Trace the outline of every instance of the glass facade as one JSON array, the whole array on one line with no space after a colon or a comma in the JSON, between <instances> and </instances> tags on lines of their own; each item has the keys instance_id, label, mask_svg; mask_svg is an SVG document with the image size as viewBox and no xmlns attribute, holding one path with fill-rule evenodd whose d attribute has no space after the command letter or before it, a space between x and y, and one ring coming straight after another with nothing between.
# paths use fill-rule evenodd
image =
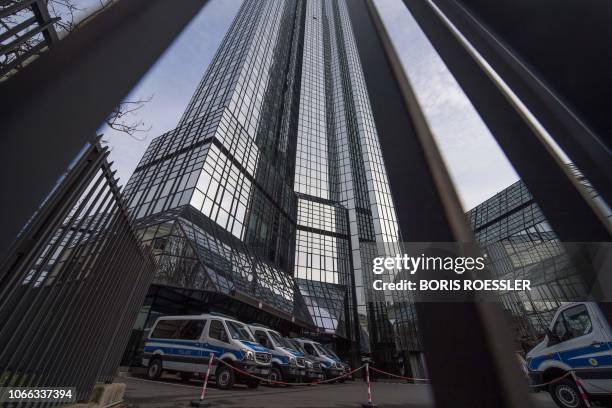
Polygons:
<instances>
[{"instance_id":1,"label":"glass facade","mask_svg":"<svg viewBox=\"0 0 612 408\"><path fill-rule=\"evenodd\" d=\"M372 257L397 253L400 236L379 142L345 0L245 0L176 128L152 141L126 187L130 210L141 225L141 238L154 248L160 267L156 281L158 285L222 293L239 302L247 298L269 307L323 340L339 339L348 343L353 356L369 352L382 366L396 360L399 352L418 352L414 312L406 295L385 295L372 290ZM394 276L382 277L391 282Z\"/></svg>"}]
</instances>

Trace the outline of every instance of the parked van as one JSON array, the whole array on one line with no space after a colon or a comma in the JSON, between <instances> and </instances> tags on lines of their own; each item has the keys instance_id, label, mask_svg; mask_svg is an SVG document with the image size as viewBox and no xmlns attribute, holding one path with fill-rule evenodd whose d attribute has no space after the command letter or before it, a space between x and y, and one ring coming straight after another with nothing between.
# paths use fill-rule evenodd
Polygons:
<instances>
[{"instance_id":1,"label":"parked van","mask_svg":"<svg viewBox=\"0 0 612 408\"><path fill-rule=\"evenodd\" d=\"M346 375L346 379L353 380L354 380L353 376L352 375L352 369L350 365L346 361L342 361L340 357L334 352L330 346L321 344L323 350L327 352L327 354L338 362L339 362L343 365L344 371Z\"/></svg>"},{"instance_id":2,"label":"parked van","mask_svg":"<svg viewBox=\"0 0 612 408\"><path fill-rule=\"evenodd\" d=\"M345 368L342 362L334 358L328 354L320 343L307 339L297 338L296 340L305 350L309 355L315 357L319 362L323 371L324 379L336 378L341 376L345 373ZM346 378L341 378L338 382L344 382Z\"/></svg>"},{"instance_id":3,"label":"parked van","mask_svg":"<svg viewBox=\"0 0 612 408\"><path fill-rule=\"evenodd\" d=\"M291 344L292 348L298 351L304 355L306 372L305 377L302 379L307 382L311 382L319 380L322 380L324 376L321 364L318 358L310 355L307 352L302 346L296 339L285 338L285 340Z\"/></svg>"},{"instance_id":4,"label":"parked van","mask_svg":"<svg viewBox=\"0 0 612 408\"><path fill-rule=\"evenodd\" d=\"M157 319L145 344L143 356L143 364L147 369L147 375L151 378L159 378L164 371L179 373L184 380L206 372L209 358L211 354L232 366L254 375L267 378L270 373L272 355L269 350L258 344L245 324L227 316L215 314L201 314L203 315L171 316L161 317ZM211 372L219 388L226 389L231 388L235 382L245 383L249 388L257 388L259 381L245 375L236 374L230 367L215 360L211 368Z\"/></svg>"},{"instance_id":5,"label":"parked van","mask_svg":"<svg viewBox=\"0 0 612 408\"><path fill-rule=\"evenodd\" d=\"M596 303L580 302L562 305L555 315L547 331L546 337L527 354L526 362L531 380L534 386L547 383L561 377L572 370L579 379L591 401L610 401L612 390L612 333L608 321ZM584 406L572 377L568 376L561 380L540 388L548 391L558 406L562 408L575 408Z\"/></svg>"},{"instance_id":6,"label":"parked van","mask_svg":"<svg viewBox=\"0 0 612 408\"><path fill-rule=\"evenodd\" d=\"M300 381L306 375L306 371L304 355L298 351L294 349L292 345L277 332L267 327L257 324L253 324L249 326L255 338L259 343L270 350L272 355L270 374L269 379L276 381Z\"/></svg>"}]
</instances>

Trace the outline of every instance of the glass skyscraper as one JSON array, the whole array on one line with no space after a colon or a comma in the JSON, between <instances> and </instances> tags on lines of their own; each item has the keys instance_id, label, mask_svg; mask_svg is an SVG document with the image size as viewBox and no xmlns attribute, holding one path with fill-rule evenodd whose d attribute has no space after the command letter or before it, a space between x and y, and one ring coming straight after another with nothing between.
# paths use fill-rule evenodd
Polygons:
<instances>
[{"instance_id":1,"label":"glass skyscraper","mask_svg":"<svg viewBox=\"0 0 612 408\"><path fill-rule=\"evenodd\" d=\"M125 188L131 210L139 221L141 239L153 248L159 264L155 288L137 324L143 330L158 314L195 312L207 308L234 313L240 318L257 320L271 325L285 333L308 334L335 345L339 352L358 360L359 354L371 354L379 366L391 368L401 359L411 360L417 373L419 346L412 304L402 295L386 295L372 290L372 257L394 252L400 238L380 146L345 0L245 0L176 128L153 140Z\"/></svg>"}]
</instances>

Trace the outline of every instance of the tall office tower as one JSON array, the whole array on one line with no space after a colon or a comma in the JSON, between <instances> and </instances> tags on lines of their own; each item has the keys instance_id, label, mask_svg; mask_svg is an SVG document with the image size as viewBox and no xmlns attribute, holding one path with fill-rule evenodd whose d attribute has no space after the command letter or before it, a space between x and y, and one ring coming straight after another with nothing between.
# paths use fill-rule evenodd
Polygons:
<instances>
[{"instance_id":1,"label":"tall office tower","mask_svg":"<svg viewBox=\"0 0 612 408\"><path fill-rule=\"evenodd\" d=\"M273 325L283 332L313 335L358 359L361 353L371 353L379 365L400 361L418 357L418 344L411 305L407 299L372 291L372 258L387 253L395 254L399 233L381 151L345 0L245 0L176 128L153 140L126 187L130 209L140 221L142 239L154 249L161 266L138 328L143 329L157 314L182 313L208 308ZM377 278L392 282L392 275Z\"/></svg>"}]
</instances>

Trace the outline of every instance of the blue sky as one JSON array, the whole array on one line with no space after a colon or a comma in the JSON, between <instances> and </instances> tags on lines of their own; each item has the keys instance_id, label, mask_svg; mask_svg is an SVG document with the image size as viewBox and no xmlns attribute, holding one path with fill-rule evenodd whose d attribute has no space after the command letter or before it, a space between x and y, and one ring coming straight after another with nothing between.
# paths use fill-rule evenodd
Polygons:
<instances>
[{"instance_id":1,"label":"blue sky","mask_svg":"<svg viewBox=\"0 0 612 408\"><path fill-rule=\"evenodd\" d=\"M508 186L518 178L475 111L400 0L374 0L402 59L403 64L433 131L465 208L469 209ZM131 100L153 96L153 100L140 109L134 119L143 120L150 131L136 134L136 138L105 128L100 129L112 149L111 158L115 163L121 183L125 184L146 148L153 138L171 129L176 125L194 90L209 63L239 7L242 0L211 0L195 18L154 66L126 98Z\"/></svg>"}]
</instances>

